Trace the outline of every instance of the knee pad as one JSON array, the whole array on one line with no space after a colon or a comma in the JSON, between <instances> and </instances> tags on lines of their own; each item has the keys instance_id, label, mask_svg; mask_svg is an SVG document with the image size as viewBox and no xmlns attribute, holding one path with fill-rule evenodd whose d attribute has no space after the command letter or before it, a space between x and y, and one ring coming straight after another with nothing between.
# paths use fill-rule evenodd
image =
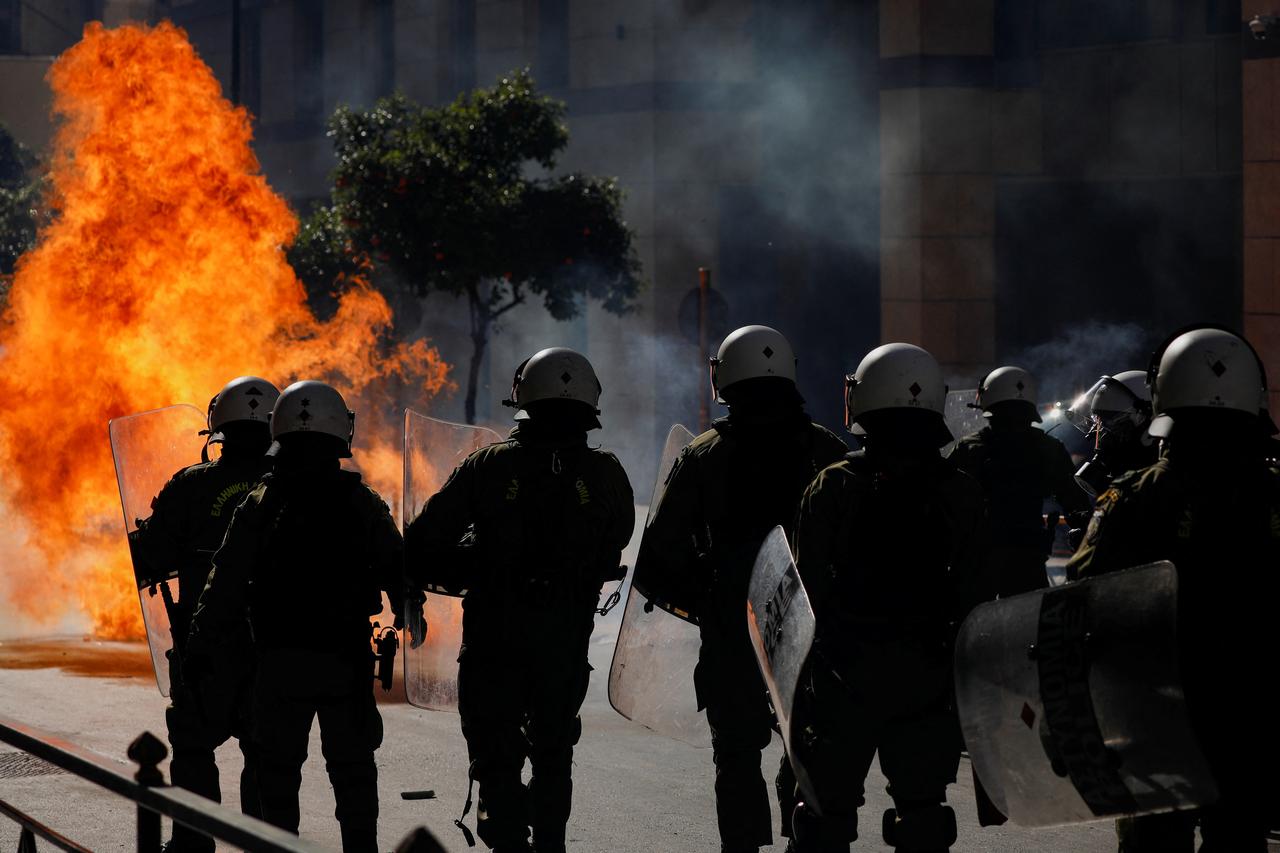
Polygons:
<instances>
[{"instance_id":1,"label":"knee pad","mask_svg":"<svg viewBox=\"0 0 1280 853\"><path fill-rule=\"evenodd\" d=\"M794 810L791 820L791 831L797 849L807 851L847 851L851 843L857 839L857 824L856 815L833 817L823 816L803 802L798 802Z\"/></svg>"},{"instance_id":2,"label":"knee pad","mask_svg":"<svg viewBox=\"0 0 1280 853\"><path fill-rule=\"evenodd\" d=\"M954 811L948 806L939 804L903 809L890 809L885 812L883 822L883 836L885 843L900 851L928 851L948 848L957 841L957 829Z\"/></svg>"}]
</instances>

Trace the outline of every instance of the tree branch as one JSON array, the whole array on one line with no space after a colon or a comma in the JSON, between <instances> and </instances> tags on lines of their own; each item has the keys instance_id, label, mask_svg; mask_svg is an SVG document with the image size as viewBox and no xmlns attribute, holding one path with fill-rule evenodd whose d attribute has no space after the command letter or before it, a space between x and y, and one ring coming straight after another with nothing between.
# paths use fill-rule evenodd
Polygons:
<instances>
[{"instance_id":1,"label":"tree branch","mask_svg":"<svg viewBox=\"0 0 1280 853\"><path fill-rule=\"evenodd\" d=\"M489 316L491 320L495 320L502 315L524 302L523 295L514 297L504 306L491 312Z\"/></svg>"}]
</instances>

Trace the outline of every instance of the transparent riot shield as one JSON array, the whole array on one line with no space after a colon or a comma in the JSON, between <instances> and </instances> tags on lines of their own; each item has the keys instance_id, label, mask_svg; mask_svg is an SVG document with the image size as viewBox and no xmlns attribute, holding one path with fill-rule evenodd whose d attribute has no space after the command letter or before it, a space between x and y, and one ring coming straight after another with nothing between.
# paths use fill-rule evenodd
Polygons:
<instances>
[{"instance_id":1,"label":"transparent riot shield","mask_svg":"<svg viewBox=\"0 0 1280 853\"><path fill-rule=\"evenodd\" d=\"M458 656L462 637L462 598L428 590L419 618L419 609L411 604L407 608L406 639L404 649L406 698L414 706L430 710L457 711ZM404 483L402 514L405 529L421 511L427 500L439 490L457 465L474 450L502 440L499 434L488 428L446 422L406 409L404 443Z\"/></svg>"},{"instance_id":2,"label":"transparent riot shield","mask_svg":"<svg viewBox=\"0 0 1280 853\"><path fill-rule=\"evenodd\" d=\"M702 642L697 625L632 584L628 595L609 673L608 694L611 705L622 716L664 735L700 747L710 746L710 731L697 706L693 675ZM677 424L671 428L661 458L658 477L649 511L651 519L676 457L695 437L686 427Z\"/></svg>"},{"instance_id":3,"label":"transparent riot shield","mask_svg":"<svg viewBox=\"0 0 1280 853\"><path fill-rule=\"evenodd\" d=\"M1017 824L1047 826L1197 807L1216 799L1216 786L1193 734L1183 696L1177 648L1177 577L1173 564L1162 562L1059 587L1020 595L977 606L962 626L956 649L956 694L963 732L976 772L997 808Z\"/></svg>"},{"instance_id":4,"label":"transparent riot shield","mask_svg":"<svg viewBox=\"0 0 1280 853\"><path fill-rule=\"evenodd\" d=\"M950 391L946 396L944 406L944 417L946 424L956 441L981 430L987 424L980 409L969 407L976 400L977 389L966 390ZM951 444L944 448L944 454L949 451Z\"/></svg>"},{"instance_id":5,"label":"transparent riot shield","mask_svg":"<svg viewBox=\"0 0 1280 853\"><path fill-rule=\"evenodd\" d=\"M797 688L815 636L816 622L807 594L792 558L791 550L783 528L775 527L763 542L756 558L750 582L746 615L751 639L797 781L810 803L817 803L818 799L797 752L792 747L792 719Z\"/></svg>"},{"instance_id":6,"label":"transparent riot shield","mask_svg":"<svg viewBox=\"0 0 1280 853\"><path fill-rule=\"evenodd\" d=\"M150 515L152 501L171 476L181 469L199 462L204 439L199 433L206 427L206 416L194 406L183 404L114 419L109 422L108 428L127 534L132 536ZM161 577L145 577L140 566L135 564L135 573L150 652L159 690L163 696L169 696L169 666L167 655L173 644L168 608L181 592L178 588L176 566Z\"/></svg>"}]
</instances>

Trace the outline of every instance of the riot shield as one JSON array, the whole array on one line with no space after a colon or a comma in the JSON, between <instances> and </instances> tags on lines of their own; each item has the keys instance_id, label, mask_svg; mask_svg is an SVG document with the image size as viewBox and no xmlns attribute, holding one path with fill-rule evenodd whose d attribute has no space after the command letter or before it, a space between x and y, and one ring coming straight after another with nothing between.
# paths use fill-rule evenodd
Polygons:
<instances>
[{"instance_id":1,"label":"riot shield","mask_svg":"<svg viewBox=\"0 0 1280 853\"><path fill-rule=\"evenodd\" d=\"M697 706L693 675L701 644L700 632L696 625L654 601L633 583L629 591L609 673L608 694L611 705L622 716L664 735L700 747L710 746L710 731ZM694 437L687 428L678 424L672 427L663 450L649 514L651 518L675 459Z\"/></svg>"},{"instance_id":2,"label":"riot shield","mask_svg":"<svg viewBox=\"0 0 1280 853\"><path fill-rule=\"evenodd\" d=\"M151 513L151 502L171 476L181 469L199 462L204 439L199 433L207 426L204 414L193 406L183 404L114 419L109 422L108 428L127 534L132 535ZM158 687L163 696L169 696L169 665L166 653L174 647L168 608L182 591L178 590L176 565L162 578L144 578L141 567L134 565L144 623Z\"/></svg>"},{"instance_id":3,"label":"riot shield","mask_svg":"<svg viewBox=\"0 0 1280 853\"><path fill-rule=\"evenodd\" d=\"M792 746L792 719L797 688L815 636L816 622L806 591L800 578L783 528L775 527L763 542L757 556L750 581L747 608L748 629L796 779L808 802L817 803L818 799L797 752Z\"/></svg>"},{"instance_id":4,"label":"riot shield","mask_svg":"<svg viewBox=\"0 0 1280 853\"><path fill-rule=\"evenodd\" d=\"M429 590L421 610L425 621L417 616L418 608L411 603L407 608L406 640L402 652L405 663L405 687L408 701L416 707L433 710L457 711L458 656L462 637L462 598ZM441 488L456 466L474 450L502 440L501 435L488 428L446 422L406 409L404 441L404 481L402 516L405 529L422 509L427 500Z\"/></svg>"},{"instance_id":5,"label":"riot shield","mask_svg":"<svg viewBox=\"0 0 1280 853\"><path fill-rule=\"evenodd\" d=\"M956 649L956 696L965 740L978 775L995 805L1014 822L1026 826L1047 826L1197 807L1215 800L1216 787L1193 733L1183 695L1177 648L1177 577L1173 564L1163 562L979 605L962 625Z\"/></svg>"},{"instance_id":6,"label":"riot shield","mask_svg":"<svg viewBox=\"0 0 1280 853\"><path fill-rule=\"evenodd\" d=\"M987 425L980 409L969 407L976 400L977 389L966 390L949 391L945 398L944 409L944 420L956 441L979 431ZM944 454L949 451L951 445L944 449Z\"/></svg>"}]
</instances>

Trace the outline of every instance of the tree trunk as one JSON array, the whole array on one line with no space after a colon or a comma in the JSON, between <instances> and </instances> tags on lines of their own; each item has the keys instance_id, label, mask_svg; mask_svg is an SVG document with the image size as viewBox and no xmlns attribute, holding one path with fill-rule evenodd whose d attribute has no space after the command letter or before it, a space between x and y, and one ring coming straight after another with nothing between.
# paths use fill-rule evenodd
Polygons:
<instances>
[{"instance_id":1,"label":"tree trunk","mask_svg":"<svg viewBox=\"0 0 1280 853\"><path fill-rule=\"evenodd\" d=\"M464 407L465 421L469 424L476 424L476 407L477 389L480 369L487 346L487 326L483 334L472 334L473 349L469 365L467 390Z\"/></svg>"},{"instance_id":2,"label":"tree trunk","mask_svg":"<svg viewBox=\"0 0 1280 853\"><path fill-rule=\"evenodd\" d=\"M470 314L471 336L473 347L468 373L468 382L464 406L465 423L476 424L476 402L480 368L486 351L492 319L492 315L486 300L482 298L479 285L468 290Z\"/></svg>"}]
</instances>

